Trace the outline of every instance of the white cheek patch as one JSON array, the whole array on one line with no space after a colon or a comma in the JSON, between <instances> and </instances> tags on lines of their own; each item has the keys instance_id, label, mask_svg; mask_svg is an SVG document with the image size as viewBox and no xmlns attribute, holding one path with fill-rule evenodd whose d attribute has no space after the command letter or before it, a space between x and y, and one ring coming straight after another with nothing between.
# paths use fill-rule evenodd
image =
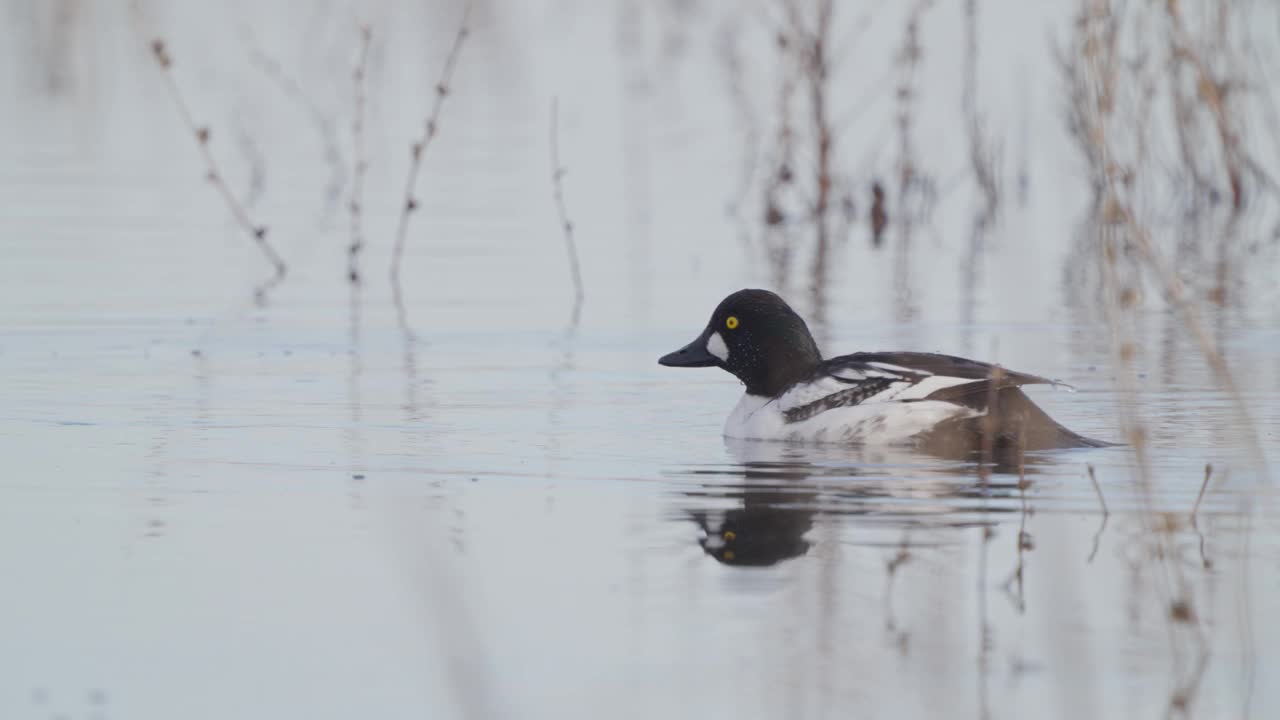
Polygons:
<instances>
[{"instance_id":1,"label":"white cheek patch","mask_svg":"<svg viewBox=\"0 0 1280 720\"><path fill-rule=\"evenodd\" d=\"M717 332L711 335L707 342L706 348L708 352L719 359L723 362L727 362L729 355L729 349L720 334Z\"/></svg>"}]
</instances>

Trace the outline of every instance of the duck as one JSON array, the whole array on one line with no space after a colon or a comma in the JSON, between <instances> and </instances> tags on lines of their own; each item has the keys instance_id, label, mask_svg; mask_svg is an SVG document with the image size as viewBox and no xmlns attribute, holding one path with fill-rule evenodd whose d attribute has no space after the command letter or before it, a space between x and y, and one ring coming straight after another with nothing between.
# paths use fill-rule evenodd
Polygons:
<instances>
[{"instance_id":1,"label":"duck","mask_svg":"<svg viewBox=\"0 0 1280 720\"><path fill-rule=\"evenodd\" d=\"M729 295L716 307L703 331L690 343L658 359L661 366L685 368L718 367L736 376L746 390L724 425L723 435L730 439L852 445L908 445L960 458L976 451L1027 451L1112 445L1076 433L1057 423L1022 391L1024 385L1043 385L1071 388L1062 382L956 356L924 352L859 352L825 359L803 318L778 295L763 289L743 289Z\"/></svg>"}]
</instances>

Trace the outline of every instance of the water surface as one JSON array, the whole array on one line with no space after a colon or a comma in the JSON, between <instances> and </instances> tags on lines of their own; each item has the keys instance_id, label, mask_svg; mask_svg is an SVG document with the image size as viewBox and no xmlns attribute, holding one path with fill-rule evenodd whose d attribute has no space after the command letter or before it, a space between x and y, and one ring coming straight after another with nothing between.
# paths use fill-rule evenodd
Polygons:
<instances>
[{"instance_id":1,"label":"water surface","mask_svg":"<svg viewBox=\"0 0 1280 720\"><path fill-rule=\"evenodd\" d=\"M719 429L741 390L725 373L661 369L655 358L693 338L720 297L742 286L776 286L768 257L726 210L742 167L724 73L708 39L731 22L705 9L652 11L630 5L481 3L436 143L424 166L405 268L405 315L398 316L385 278L408 153L457 18L457 8L375 7L370 101L367 283L354 293L344 280L347 215L333 182L349 191L348 77L356 46L353 13L321 2L303 12L142 4L142 14L72 4L22 17L46 39L9 50L22 60L2 81L14 104L0 148L0 458L0 716L7 718L446 717L1165 717L1271 717L1280 706L1276 507L1232 406L1173 313L1154 308L1140 313L1137 411L1149 427L1152 492L1145 492L1129 448L1044 452L984 474L975 464L897 449L812 448L724 441ZM839 249L820 299L802 277L781 288L814 323L826 351L938 349L1064 380L1078 391L1030 390L1055 419L1088 436L1122 440L1107 326L1064 273L1086 203L1075 185L1053 95L1034 91L1026 119L1035 135L1027 202L1010 210L967 280L968 201L944 201L909 253L874 248L861 228ZM1246 393L1264 458L1280 462L1280 344L1271 285L1256 283L1253 299L1208 316ZM154 32L166 37L194 111L213 126L214 146L246 199L290 264L289 278L257 303L253 291L270 272L202 178L199 158L145 49ZM948 11L939 9L928 36L921 144L944 164L963 155L946 141ZM559 96L566 198L581 250L587 297L577 322L550 185L547 126L550 96ZM1022 57L1033 89L1052 67L1037 37L1016 43L993 12L986 63ZM342 165L326 161L325 133L254 57L276 58L339 132ZM886 13L856 52L888 68L901 16ZM1208 463L1214 474L1193 518Z\"/></svg>"}]
</instances>

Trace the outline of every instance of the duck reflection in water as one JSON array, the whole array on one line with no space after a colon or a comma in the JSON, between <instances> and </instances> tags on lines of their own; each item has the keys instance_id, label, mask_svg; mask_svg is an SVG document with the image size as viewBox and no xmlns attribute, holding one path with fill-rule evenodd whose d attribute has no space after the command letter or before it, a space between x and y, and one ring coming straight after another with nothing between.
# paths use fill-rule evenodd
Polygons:
<instances>
[{"instance_id":1,"label":"duck reflection in water","mask_svg":"<svg viewBox=\"0 0 1280 720\"><path fill-rule=\"evenodd\" d=\"M725 565L763 568L805 555L814 545L809 535L821 517L897 532L904 530L953 530L993 526L999 516L1019 513L1019 473L1044 467L1053 461L1053 454L994 454L988 467L994 474L984 482L978 477L976 457L928 457L903 449L881 448L873 450L818 448L774 443L726 439L726 447L735 462L731 465L686 469L679 474L700 477L699 488L682 492L686 506L682 514L702 530L697 542L706 554Z\"/></svg>"},{"instance_id":2,"label":"duck reflection in water","mask_svg":"<svg viewBox=\"0 0 1280 720\"><path fill-rule=\"evenodd\" d=\"M807 553L811 543L804 536L812 529L818 492L803 483L812 476L812 467L803 462L775 462L745 461L741 467L742 484L726 488L706 486L708 496L739 502L742 506L724 510L693 510L688 513L704 533L697 541L707 554L724 564L746 566L768 566ZM800 486L794 490L786 489L788 483Z\"/></svg>"}]
</instances>

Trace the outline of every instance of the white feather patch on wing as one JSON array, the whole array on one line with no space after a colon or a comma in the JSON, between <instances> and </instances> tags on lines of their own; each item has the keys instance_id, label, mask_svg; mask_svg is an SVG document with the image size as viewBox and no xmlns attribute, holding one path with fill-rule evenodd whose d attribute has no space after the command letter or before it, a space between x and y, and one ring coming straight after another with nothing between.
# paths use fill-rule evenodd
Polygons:
<instances>
[{"instance_id":1,"label":"white feather patch on wing","mask_svg":"<svg viewBox=\"0 0 1280 720\"><path fill-rule=\"evenodd\" d=\"M898 372L888 372L872 369L864 369L847 367L835 368L830 372L830 376L851 381L863 380L873 378L897 378L902 377L902 373Z\"/></svg>"},{"instance_id":2,"label":"white feather patch on wing","mask_svg":"<svg viewBox=\"0 0 1280 720\"><path fill-rule=\"evenodd\" d=\"M852 387L849 383L838 380L834 377L826 376L817 379L811 382L801 383L794 386L777 398L776 405L780 411L785 412L821 399L835 393Z\"/></svg>"},{"instance_id":3,"label":"white feather patch on wing","mask_svg":"<svg viewBox=\"0 0 1280 720\"><path fill-rule=\"evenodd\" d=\"M834 408L799 422L788 422L778 402L760 396L744 395L726 423L723 434L732 438L863 445L881 445L909 444L921 433L929 430L945 420L978 416L978 412L949 402L925 401L911 403L883 402Z\"/></svg>"},{"instance_id":4,"label":"white feather patch on wing","mask_svg":"<svg viewBox=\"0 0 1280 720\"><path fill-rule=\"evenodd\" d=\"M896 400L915 400L925 398L937 391L950 387L967 384L983 382L987 378L961 378L949 376L941 376L935 375L923 379L919 382L911 385L892 398Z\"/></svg>"},{"instance_id":5,"label":"white feather patch on wing","mask_svg":"<svg viewBox=\"0 0 1280 720\"><path fill-rule=\"evenodd\" d=\"M729 349L719 333L715 331L708 340L706 347L708 352L722 361L727 362L729 355Z\"/></svg>"},{"instance_id":6,"label":"white feather patch on wing","mask_svg":"<svg viewBox=\"0 0 1280 720\"><path fill-rule=\"evenodd\" d=\"M917 375L933 375L933 373L922 369L914 368L910 368L889 363L879 362L869 362L867 365L896 374Z\"/></svg>"}]
</instances>

